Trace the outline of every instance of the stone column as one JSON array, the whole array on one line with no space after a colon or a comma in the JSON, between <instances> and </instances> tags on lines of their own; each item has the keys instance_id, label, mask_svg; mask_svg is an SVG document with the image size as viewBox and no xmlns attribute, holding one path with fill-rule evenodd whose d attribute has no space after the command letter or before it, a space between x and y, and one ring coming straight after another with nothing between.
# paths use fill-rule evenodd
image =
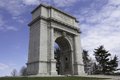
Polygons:
<instances>
[{"instance_id":1,"label":"stone column","mask_svg":"<svg viewBox=\"0 0 120 80\"><path fill-rule=\"evenodd\" d=\"M71 50L71 63L72 73L70 74L74 75L74 65L73 67L74 63L74 53L72 48Z\"/></svg>"},{"instance_id":2,"label":"stone column","mask_svg":"<svg viewBox=\"0 0 120 80\"><path fill-rule=\"evenodd\" d=\"M75 69L75 73L73 74L78 75L86 75L84 73L84 69L82 55L82 51L80 38L80 34L79 34L74 37L74 41L75 45L74 44L75 48L75 64L74 64L75 66L74 71Z\"/></svg>"},{"instance_id":3,"label":"stone column","mask_svg":"<svg viewBox=\"0 0 120 80\"><path fill-rule=\"evenodd\" d=\"M54 58L54 28L52 26L50 30L51 40L51 47L50 45L51 49L51 53L50 56L51 54L50 58L51 56L50 61L50 66L51 64L50 68L51 67L50 71L50 75L57 75L56 66L56 60Z\"/></svg>"}]
</instances>

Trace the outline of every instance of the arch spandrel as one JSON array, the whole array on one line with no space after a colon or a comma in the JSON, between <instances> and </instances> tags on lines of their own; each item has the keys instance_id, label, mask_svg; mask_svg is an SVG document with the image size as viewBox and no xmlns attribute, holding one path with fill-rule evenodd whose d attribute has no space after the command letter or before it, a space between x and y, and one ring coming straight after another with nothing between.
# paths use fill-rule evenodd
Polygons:
<instances>
[{"instance_id":1,"label":"arch spandrel","mask_svg":"<svg viewBox=\"0 0 120 80\"><path fill-rule=\"evenodd\" d=\"M71 47L71 50L73 50L73 38L75 38L70 35L66 33L68 32L65 32L65 34L67 35L63 36L63 32L58 31L54 30L54 43L56 39L60 37L64 37L69 43Z\"/></svg>"}]
</instances>

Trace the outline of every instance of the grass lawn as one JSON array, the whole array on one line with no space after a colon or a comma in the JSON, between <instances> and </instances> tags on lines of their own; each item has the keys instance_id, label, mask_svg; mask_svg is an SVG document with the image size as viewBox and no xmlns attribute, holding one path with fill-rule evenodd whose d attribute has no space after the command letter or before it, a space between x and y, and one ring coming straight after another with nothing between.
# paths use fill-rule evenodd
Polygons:
<instances>
[{"instance_id":1,"label":"grass lawn","mask_svg":"<svg viewBox=\"0 0 120 80\"><path fill-rule=\"evenodd\" d=\"M17 78L13 77L2 77L4 78L0 78L0 80L106 80L102 78L95 78L81 77L15 77Z\"/></svg>"}]
</instances>

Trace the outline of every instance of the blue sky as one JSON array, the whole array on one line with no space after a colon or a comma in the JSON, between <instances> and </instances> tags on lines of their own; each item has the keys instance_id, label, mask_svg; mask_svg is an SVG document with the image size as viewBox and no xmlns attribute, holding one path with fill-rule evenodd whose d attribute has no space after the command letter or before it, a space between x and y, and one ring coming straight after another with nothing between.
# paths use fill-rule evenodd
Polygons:
<instances>
[{"instance_id":1,"label":"blue sky","mask_svg":"<svg viewBox=\"0 0 120 80\"><path fill-rule=\"evenodd\" d=\"M79 21L80 22L79 25L82 32L81 36L82 48L88 50L91 57L94 57L92 56L94 48L96 48L100 45L104 45L107 50L109 50L113 57L115 54L120 58L119 51L120 53L120 0L0 0L0 76L9 75L10 75L10 73L15 67L18 71L22 66L24 66L27 61L28 48L29 38L29 29L27 25L31 20L31 16L30 12L38 5L42 2L43 3L48 3L76 17Z\"/></svg>"}]
</instances>

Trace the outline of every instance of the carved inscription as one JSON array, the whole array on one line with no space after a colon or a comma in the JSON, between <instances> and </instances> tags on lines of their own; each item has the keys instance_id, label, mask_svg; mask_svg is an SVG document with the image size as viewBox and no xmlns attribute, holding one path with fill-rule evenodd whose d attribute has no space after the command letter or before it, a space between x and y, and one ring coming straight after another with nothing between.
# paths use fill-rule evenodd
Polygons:
<instances>
[{"instance_id":1,"label":"carved inscription","mask_svg":"<svg viewBox=\"0 0 120 80\"><path fill-rule=\"evenodd\" d=\"M61 21L71 25L74 25L74 20L71 18L65 15L64 14L54 10L53 15L54 13L54 18L55 18Z\"/></svg>"}]
</instances>

